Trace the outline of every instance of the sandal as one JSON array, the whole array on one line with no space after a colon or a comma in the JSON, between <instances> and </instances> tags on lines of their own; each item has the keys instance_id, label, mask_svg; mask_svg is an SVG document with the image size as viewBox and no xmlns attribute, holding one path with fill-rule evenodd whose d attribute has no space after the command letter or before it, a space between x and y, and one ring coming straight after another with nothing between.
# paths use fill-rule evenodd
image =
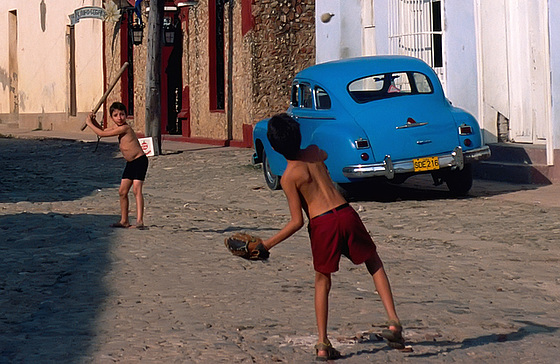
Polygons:
<instances>
[{"instance_id":1,"label":"sandal","mask_svg":"<svg viewBox=\"0 0 560 364\"><path fill-rule=\"evenodd\" d=\"M381 335L383 338L387 340L388 344L391 348L398 349L404 349L405 347L404 343L405 343L404 339L402 335L402 325L397 321L393 320L389 320L387 324L389 327L393 326L397 329L395 331L388 329L382 330Z\"/></svg>"},{"instance_id":2,"label":"sandal","mask_svg":"<svg viewBox=\"0 0 560 364\"><path fill-rule=\"evenodd\" d=\"M320 342L315 345L316 353L316 360L319 361L326 361L341 358L341 353L337 350L333 348L331 343L327 340L327 342ZM319 351L326 351L328 355L324 356L320 356L318 355Z\"/></svg>"}]
</instances>

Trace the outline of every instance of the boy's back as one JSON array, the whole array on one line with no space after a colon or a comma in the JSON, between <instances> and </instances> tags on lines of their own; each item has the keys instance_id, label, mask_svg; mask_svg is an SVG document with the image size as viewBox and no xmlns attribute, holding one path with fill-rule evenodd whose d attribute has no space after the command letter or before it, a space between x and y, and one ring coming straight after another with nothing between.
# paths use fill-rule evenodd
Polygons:
<instances>
[{"instance_id":1,"label":"boy's back","mask_svg":"<svg viewBox=\"0 0 560 364\"><path fill-rule=\"evenodd\" d=\"M288 160L288 164L281 180L282 186L287 195L290 190L295 189L300 197L302 206L307 213L309 218L312 218L346 203L345 199L336 189L330 178L328 171L324 162L327 157L327 153L319 148L314 144L300 151L297 159L293 160Z\"/></svg>"}]
</instances>

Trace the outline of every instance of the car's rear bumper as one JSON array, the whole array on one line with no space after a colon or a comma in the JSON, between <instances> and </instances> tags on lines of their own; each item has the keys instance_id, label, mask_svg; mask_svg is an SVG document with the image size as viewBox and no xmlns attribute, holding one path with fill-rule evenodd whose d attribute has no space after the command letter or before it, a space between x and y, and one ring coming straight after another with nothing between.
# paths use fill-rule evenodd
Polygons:
<instances>
[{"instance_id":1,"label":"car's rear bumper","mask_svg":"<svg viewBox=\"0 0 560 364\"><path fill-rule=\"evenodd\" d=\"M385 177L392 180L396 174L413 173L415 172L413 160L405 160L393 161L388 154L382 163L352 165L343 168L343 175L350 179L357 179L373 177ZM439 162L439 169L448 168L462 170L465 164L489 158L491 154L489 146L483 146L483 147L465 151L461 147L457 147L450 153L437 155Z\"/></svg>"}]
</instances>

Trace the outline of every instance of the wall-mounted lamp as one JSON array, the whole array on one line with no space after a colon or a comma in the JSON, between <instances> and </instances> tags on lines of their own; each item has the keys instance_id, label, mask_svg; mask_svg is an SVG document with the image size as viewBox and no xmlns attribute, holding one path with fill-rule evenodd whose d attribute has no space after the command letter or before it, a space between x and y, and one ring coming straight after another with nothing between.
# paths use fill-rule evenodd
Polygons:
<instances>
[{"instance_id":1,"label":"wall-mounted lamp","mask_svg":"<svg viewBox=\"0 0 560 364\"><path fill-rule=\"evenodd\" d=\"M326 23L330 22L331 18L336 14L330 13L323 13L320 18L321 22Z\"/></svg>"},{"instance_id":2,"label":"wall-mounted lamp","mask_svg":"<svg viewBox=\"0 0 560 364\"><path fill-rule=\"evenodd\" d=\"M166 46L170 46L174 45L175 37L175 31L176 31L175 27L172 23L172 22L171 18L165 16L163 24L164 36L164 42Z\"/></svg>"},{"instance_id":3,"label":"wall-mounted lamp","mask_svg":"<svg viewBox=\"0 0 560 364\"><path fill-rule=\"evenodd\" d=\"M137 22L136 23L132 25L131 29L133 44L135 45L139 45L142 43L143 37L143 31L144 25Z\"/></svg>"}]
</instances>

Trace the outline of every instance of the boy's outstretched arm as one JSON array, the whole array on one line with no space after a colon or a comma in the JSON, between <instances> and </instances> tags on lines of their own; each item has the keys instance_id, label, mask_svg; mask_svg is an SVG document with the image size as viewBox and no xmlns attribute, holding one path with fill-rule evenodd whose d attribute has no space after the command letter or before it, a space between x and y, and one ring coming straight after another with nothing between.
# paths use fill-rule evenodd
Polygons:
<instances>
[{"instance_id":1,"label":"boy's outstretched arm","mask_svg":"<svg viewBox=\"0 0 560 364\"><path fill-rule=\"evenodd\" d=\"M289 222L276 234L262 243L266 248L270 249L277 244L288 238L300 229L304 223L301 201L299 193L294 179L290 178L290 176L285 174L282 178L281 183L288 202L291 218Z\"/></svg>"}]
</instances>

